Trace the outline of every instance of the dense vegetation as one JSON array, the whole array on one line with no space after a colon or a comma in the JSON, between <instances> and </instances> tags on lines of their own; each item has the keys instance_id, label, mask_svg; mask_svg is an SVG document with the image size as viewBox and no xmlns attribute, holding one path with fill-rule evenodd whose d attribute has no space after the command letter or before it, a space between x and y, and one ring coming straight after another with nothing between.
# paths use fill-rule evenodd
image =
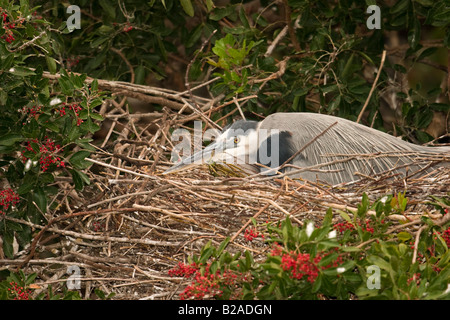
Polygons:
<instances>
[{"instance_id":1,"label":"dense vegetation","mask_svg":"<svg viewBox=\"0 0 450 320\"><path fill-rule=\"evenodd\" d=\"M417 143L425 143L447 136L450 115L448 49L450 45L450 6L444 1L414 0L384 1L287 1L253 1L171 0L78 1L80 28L69 29L77 14L58 1L0 1L0 180L0 232L3 256L13 260L15 251L29 248L38 233L30 226L17 221L19 219L42 225L49 223L45 214L51 210L54 221L63 214L60 191L55 185L56 179L68 179L76 192L80 192L92 182L84 171L93 164L85 159L95 151L94 134L100 129L103 119L99 112L101 104L112 97L110 92L99 87L99 80L114 80L181 91L191 89L196 95L217 98L221 103L242 97L240 108L247 118L257 118L279 111L322 112L358 121ZM211 296L227 298L306 298L331 297L386 298L395 299L448 298L450 277L449 223L423 218L424 228L415 244L412 233L404 230L387 234L390 226L386 221L391 214L400 214L405 211L406 201L400 194L369 204L366 197L354 217L340 212L347 224L339 226L331 222L331 212L321 224L309 232L307 223L302 227L293 225L289 219L278 225L255 223L271 248L266 260L255 262L249 252L234 256L226 251L226 242L219 248L208 245L186 265L177 266L171 274L197 276L192 285L202 286L199 279L207 273L214 279L204 291ZM10 274L0 287L0 298L30 298L26 288L36 279L21 273ZM382 271L380 292L364 289L369 265L378 265ZM235 105L229 104L210 116L212 121L230 122L238 113ZM448 213L449 197L430 199L443 217ZM192 286L183 297L205 297ZM372 4L380 7L379 19L366 9ZM368 19L378 19L381 28L368 29ZM164 106L154 101L147 106L153 111L162 111ZM367 216L369 209L376 211L376 215ZM210 81L208 86L194 87Z\"/></svg>"}]
</instances>

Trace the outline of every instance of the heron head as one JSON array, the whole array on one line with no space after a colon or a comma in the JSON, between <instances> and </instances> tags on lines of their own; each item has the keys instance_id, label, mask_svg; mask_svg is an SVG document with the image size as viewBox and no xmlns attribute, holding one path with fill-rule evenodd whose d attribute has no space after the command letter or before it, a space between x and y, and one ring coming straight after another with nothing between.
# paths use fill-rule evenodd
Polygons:
<instances>
[{"instance_id":1,"label":"heron head","mask_svg":"<svg viewBox=\"0 0 450 320\"><path fill-rule=\"evenodd\" d=\"M218 162L238 164L249 164L257 162L258 144L258 136L257 132L258 122L254 121L250 121L238 120L231 125L224 128L221 134L219 134L215 140L202 150L197 152L190 156L186 157L169 169L164 172L164 174L177 172L188 169L194 165L214 162Z\"/></svg>"}]
</instances>

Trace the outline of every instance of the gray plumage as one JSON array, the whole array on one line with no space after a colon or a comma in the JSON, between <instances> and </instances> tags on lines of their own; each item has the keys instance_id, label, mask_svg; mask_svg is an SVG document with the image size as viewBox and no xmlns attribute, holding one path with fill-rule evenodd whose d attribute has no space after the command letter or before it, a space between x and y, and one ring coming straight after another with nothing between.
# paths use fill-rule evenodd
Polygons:
<instances>
[{"instance_id":1,"label":"gray plumage","mask_svg":"<svg viewBox=\"0 0 450 320\"><path fill-rule=\"evenodd\" d=\"M260 129L280 128L291 133L291 138L286 141L292 153L300 149L336 122L338 122L317 139L294 159L292 163L295 167L304 168L316 166L329 162L328 165L295 174L292 176L314 181L318 180L334 184L356 180L362 177L361 175L371 176L392 170L391 174L398 173L404 175L406 171L410 174L428 166L431 162L424 160L434 155L446 152L450 152L450 148L444 147L428 147L416 145L405 141L388 134L349 120L328 115L311 113L277 113L269 116L261 123ZM448 160L446 164L438 163L423 170L418 176L426 174L434 170L440 165L448 165ZM296 170L292 167L287 169L287 172Z\"/></svg>"},{"instance_id":2,"label":"gray plumage","mask_svg":"<svg viewBox=\"0 0 450 320\"><path fill-rule=\"evenodd\" d=\"M260 122L241 120L226 128L216 143L169 169L165 173L181 170L191 164L193 160L203 156L204 161L209 158L216 162L220 157L217 152L211 151L220 144L226 146L221 154L231 154L235 157L245 155L246 163L250 164L254 170L267 172L267 167L275 168L292 177L335 184L357 180L364 176L373 176L385 173L389 175L402 175L415 173L414 177L422 176L440 167L449 165L450 147L428 147L412 144L390 135L363 125L344 119L328 115L309 113L274 113ZM267 137L256 134L266 131L270 133ZM286 166L280 166L294 156L296 156ZM269 158L262 156L267 153L277 158ZM279 145L279 148L271 149L273 145ZM266 168L257 165L261 162ZM248 159L256 159L251 163ZM232 143L233 138L238 143ZM446 157L441 156L445 153Z\"/></svg>"}]
</instances>

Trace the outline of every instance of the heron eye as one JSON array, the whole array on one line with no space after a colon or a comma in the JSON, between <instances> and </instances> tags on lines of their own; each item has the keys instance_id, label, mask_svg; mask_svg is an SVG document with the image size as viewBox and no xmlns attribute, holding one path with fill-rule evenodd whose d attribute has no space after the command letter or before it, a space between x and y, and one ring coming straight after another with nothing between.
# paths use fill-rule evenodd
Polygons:
<instances>
[{"instance_id":1,"label":"heron eye","mask_svg":"<svg viewBox=\"0 0 450 320\"><path fill-rule=\"evenodd\" d=\"M235 137L234 140L234 144L238 144L240 140L238 137Z\"/></svg>"}]
</instances>

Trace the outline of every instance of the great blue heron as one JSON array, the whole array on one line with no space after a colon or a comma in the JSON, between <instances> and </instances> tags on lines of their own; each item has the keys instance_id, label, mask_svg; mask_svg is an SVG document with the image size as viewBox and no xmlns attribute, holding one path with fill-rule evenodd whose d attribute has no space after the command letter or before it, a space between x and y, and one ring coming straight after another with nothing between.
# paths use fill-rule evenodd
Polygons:
<instances>
[{"instance_id":1,"label":"great blue heron","mask_svg":"<svg viewBox=\"0 0 450 320\"><path fill-rule=\"evenodd\" d=\"M260 122L239 120L223 130L216 140L202 150L189 157L185 158L166 171L165 174L186 169L195 164L211 162L230 162L252 167L257 172L268 174L275 174L280 171L292 177L297 177L312 181L322 181L333 185L357 180L364 176L373 176L377 174L411 174L416 172L415 177L427 174L441 165L446 166L450 164L450 147L426 147L413 144L372 128L348 120L328 115L311 113L274 113Z\"/></svg>"}]
</instances>

